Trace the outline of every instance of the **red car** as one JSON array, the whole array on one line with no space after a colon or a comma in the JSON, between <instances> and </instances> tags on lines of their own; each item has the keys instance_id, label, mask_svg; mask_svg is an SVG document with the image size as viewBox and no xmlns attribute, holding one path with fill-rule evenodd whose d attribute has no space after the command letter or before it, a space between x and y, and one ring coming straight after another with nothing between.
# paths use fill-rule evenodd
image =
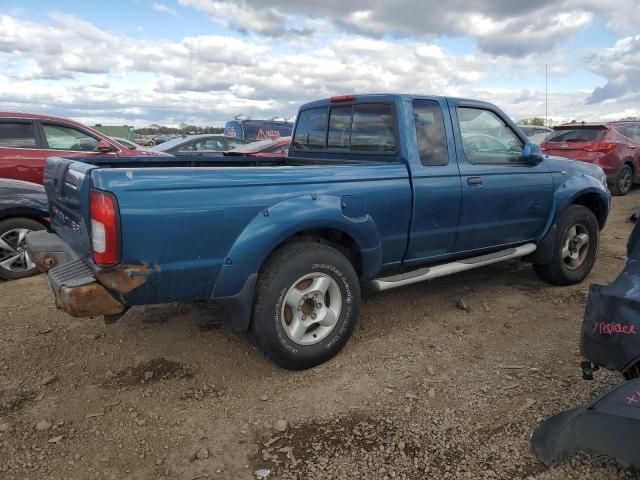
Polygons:
<instances>
[{"instance_id":1,"label":"red car","mask_svg":"<svg viewBox=\"0 0 640 480\"><path fill-rule=\"evenodd\" d=\"M8 178L42 184L45 160L51 156L77 157L108 156L125 157L157 155L161 153L128 148L99 132L69 119L28 113L0 112L0 178Z\"/></svg>"},{"instance_id":2,"label":"red car","mask_svg":"<svg viewBox=\"0 0 640 480\"><path fill-rule=\"evenodd\" d=\"M556 126L545 142L540 145L545 154L563 157L599 165L606 174L610 190L613 195L625 195L640 178L640 121L620 121L605 123L575 123Z\"/></svg>"},{"instance_id":3,"label":"red car","mask_svg":"<svg viewBox=\"0 0 640 480\"><path fill-rule=\"evenodd\" d=\"M232 150L225 152L225 155L244 155L256 157L285 158L288 156L289 145L291 140L291 136L285 136L253 142L237 147Z\"/></svg>"}]
</instances>

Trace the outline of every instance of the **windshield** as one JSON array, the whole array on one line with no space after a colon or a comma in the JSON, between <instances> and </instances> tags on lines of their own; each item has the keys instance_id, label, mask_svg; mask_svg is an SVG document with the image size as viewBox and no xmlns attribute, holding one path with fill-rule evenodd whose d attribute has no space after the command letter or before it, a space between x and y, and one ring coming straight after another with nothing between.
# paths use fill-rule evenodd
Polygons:
<instances>
[{"instance_id":1,"label":"windshield","mask_svg":"<svg viewBox=\"0 0 640 480\"><path fill-rule=\"evenodd\" d=\"M153 150L158 151L166 151L185 142L186 141L188 137L178 137L173 139L172 139L152 147Z\"/></svg>"},{"instance_id":2,"label":"windshield","mask_svg":"<svg viewBox=\"0 0 640 480\"><path fill-rule=\"evenodd\" d=\"M601 140L607 130L601 127L582 127L580 128L558 129L551 133L547 139L548 142L593 142Z\"/></svg>"}]
</instances>

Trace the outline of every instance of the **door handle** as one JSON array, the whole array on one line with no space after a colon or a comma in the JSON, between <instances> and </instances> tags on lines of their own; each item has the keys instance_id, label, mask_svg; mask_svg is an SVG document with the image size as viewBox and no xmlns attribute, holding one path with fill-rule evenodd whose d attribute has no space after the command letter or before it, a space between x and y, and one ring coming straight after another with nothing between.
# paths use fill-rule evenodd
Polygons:
<instances>
[{"instance_id":1,"label":"door handle","mask_svg":"<svg viewBox=\"0 0 640 480\"><path fill-rule=\"evenodd\" d=\"M628 148L633 149L634 149L637 147L633 145L628 145Z\"/></svg>"},{"instance_id":2,"label":"door handle","mask_svg":"<svg viewBox=\"0 0 640 480\"><path fill-rule=\"evenodd\" d=\"M481 185L482 183L482 178L480 177L468 177L467 180L468 185Z\"/></svg>"}]
</instances>

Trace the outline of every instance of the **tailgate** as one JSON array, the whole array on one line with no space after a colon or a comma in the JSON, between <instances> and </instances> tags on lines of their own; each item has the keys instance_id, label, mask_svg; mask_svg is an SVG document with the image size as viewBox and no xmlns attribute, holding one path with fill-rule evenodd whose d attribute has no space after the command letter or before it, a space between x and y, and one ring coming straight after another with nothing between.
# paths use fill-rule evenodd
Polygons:
<instances>
[{"instance_id":1,"label":"tailgate","mask_svg":"<svg viewBox=\"0 0 640 480\"><path fill-rule=\"evenodd\" d=\"M90 217L89 207L90 189L90 171L97 166L58 157L51 157L45 162L44 185L48 199L52 230L76 253L82 258L91 258Z\"/></svg>"}]
</instances>

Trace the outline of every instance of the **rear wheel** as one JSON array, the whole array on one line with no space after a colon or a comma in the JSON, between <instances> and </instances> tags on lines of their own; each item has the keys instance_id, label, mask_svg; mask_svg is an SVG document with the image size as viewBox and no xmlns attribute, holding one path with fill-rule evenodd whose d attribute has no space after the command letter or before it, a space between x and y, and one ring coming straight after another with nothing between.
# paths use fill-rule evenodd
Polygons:
<instances>
[{"instance_id":1,"label":"rear wheel","mask_svg":"<svg viewBox=\"0 0 640 480\"><path fill-rule=\"evenodd\" d=\"M288 243L280 248L267 262L258 281L254 305L252 329L258 343L270 359L284 368L295 370L310 368L328 360L340 351L350 337L356 324L359 312L360 294L359 280L353 266L345 256L331 246L310 241Z\"/></svg>"},{"instance_id":2,"label":"rear wheel","mask_svg":"<svg viewBox=\"0 0 640 480\"><path fill-rule=\"evenodd\" d=\"M0 278L7 279L15 279L27 277L37 273L37 269L25 249L26 245L25 235L31 231L44 230L45 228L41 223L29 218L18 217L0 221Z\"/></svg>"},{"instance_id":3,"label":"rear wheel","mask_svg":"<svg viewBox=\"0 0 640 480\"><path fill-rule=\"evenodd\" d=\"M584 206L573 205L562 214L556 223L557 227L552 262L546 265L534 265L534 270L542 280L557 285L572 285L580 282L591 272L597 256L599 241L599 228L597 220L593 212Z\"/></svg>"},{"instance_id":4,"label":"rear wheel","mask_svg":"<svg viewBox=\"0 0 640 480\"><path fill-rule=\"evenodd\" d=\"M616 176L613 183L610 187L610 190L613 195L619 196L623 196L627 194L631 189L633 185L634 181L634 176L633 169L627 164L623 164Z\"/></svg>"}]
</instances>

